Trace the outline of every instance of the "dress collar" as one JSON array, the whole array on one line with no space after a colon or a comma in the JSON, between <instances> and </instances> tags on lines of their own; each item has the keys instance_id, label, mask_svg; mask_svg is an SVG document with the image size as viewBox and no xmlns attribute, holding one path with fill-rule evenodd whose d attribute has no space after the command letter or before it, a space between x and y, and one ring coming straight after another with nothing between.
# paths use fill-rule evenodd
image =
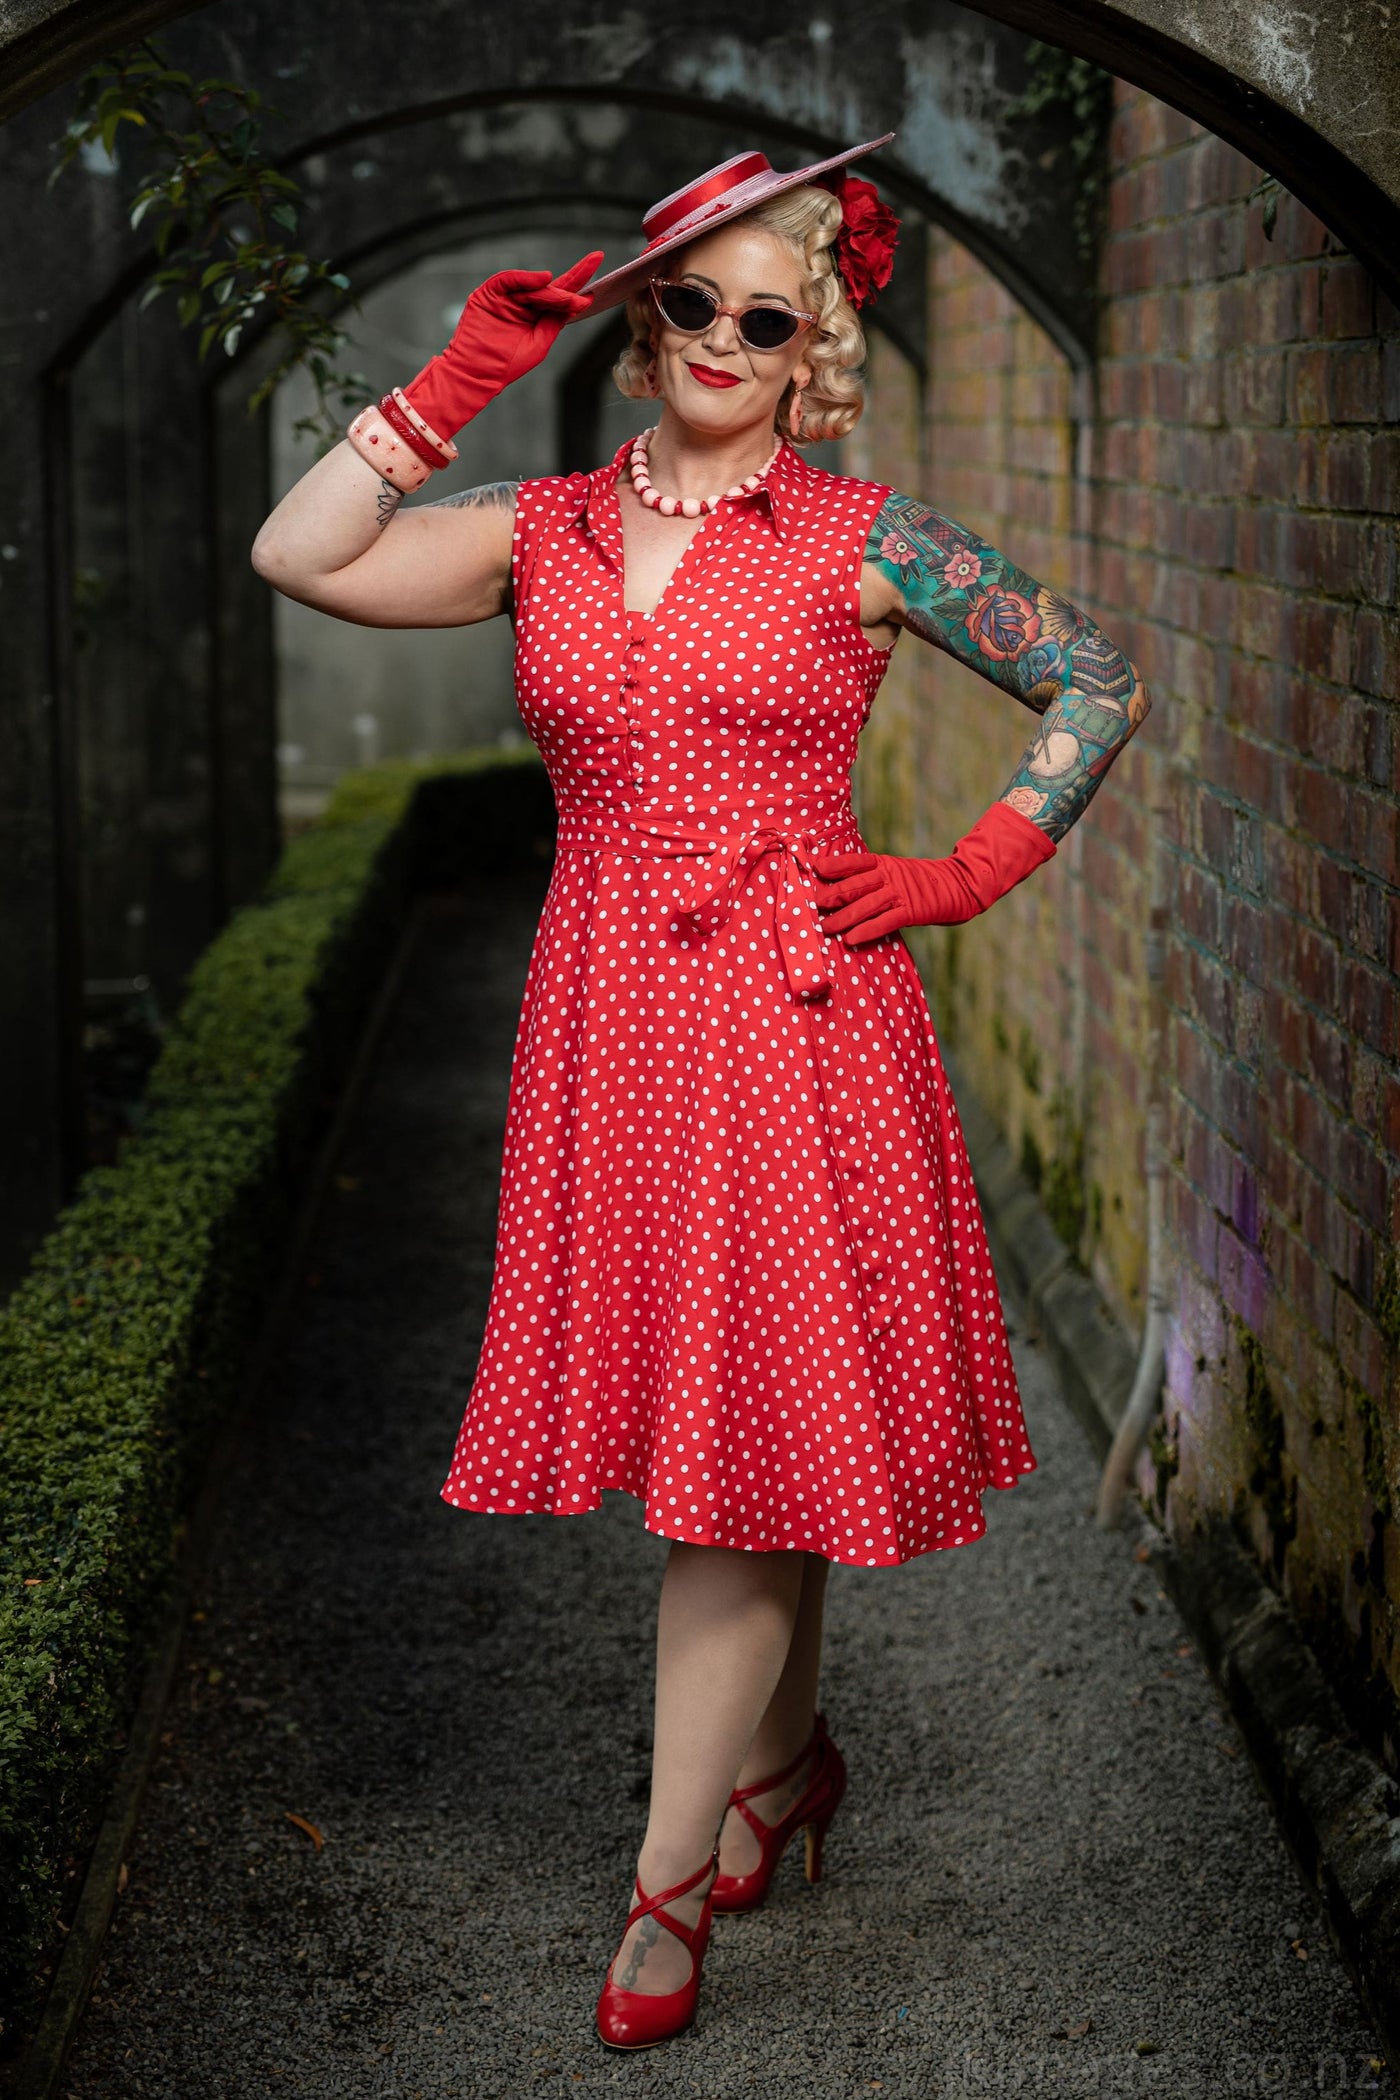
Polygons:
<instances>
[{"instance_id":1,"label":"dress collar","mask_svg":"<svg viewBox=\"0 0 1400 2100\"><path fill-rule=\"evenodd\" d=\"M760 487L742 500L768 516L776 536L782 541L791 529L809 468L797 450L784 438L778 454ZM625 468L633 439L629 436L619 447L610 462L588 474L571 520L584 520L595 538L611 551L615 531L620 539L620 514L616 493L617 478Z\"/></svg>"}]
</instances>

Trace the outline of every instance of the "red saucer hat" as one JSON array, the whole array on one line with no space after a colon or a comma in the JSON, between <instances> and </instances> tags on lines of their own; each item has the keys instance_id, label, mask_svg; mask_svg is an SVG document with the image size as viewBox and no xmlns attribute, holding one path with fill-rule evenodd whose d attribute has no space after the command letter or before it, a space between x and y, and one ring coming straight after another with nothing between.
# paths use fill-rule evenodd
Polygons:
<instances>
[{"instance_id":1,"label":"red saucer hat","mask_svg":"<svg viewBox=\"0 0 1400 2100\"><path fill-rule=\"evenodd\" d=\"M595 279L580 289L591 295L592 303L576 320L623 303L655 274L655 264L662 256L771 197L816 178L888 143L896 134L892 132L827 159L790 172L775 171L764 154L753 150L738 154L652 206L642 221L648 244L634 260Z\"/></svg>"}]
</instances>

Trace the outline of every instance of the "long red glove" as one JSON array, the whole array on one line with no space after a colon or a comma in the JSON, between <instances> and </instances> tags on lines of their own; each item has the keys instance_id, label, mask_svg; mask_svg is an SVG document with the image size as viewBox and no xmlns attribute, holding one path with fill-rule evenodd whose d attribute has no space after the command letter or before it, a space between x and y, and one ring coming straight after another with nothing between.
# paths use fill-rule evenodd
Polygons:
<instances>
[{"instance_id":1,"label":"long red glove","mask_svg":"<svg viewBox=\"0 0 1400 2100\"><path fill-rule=\"evenodd\" d=\"M593 251L555 278L546 270L505 270L492 275L469 295L450 343L402 390L420 416L442 439L449 440L506 386L543 361L564 325L591 306L591 298L576 289L592 275L604 251Z\"/></svg>"},{"instance_id":2,"label":"long red glove","mask_svg":"<svg viewBox=\"0 0 1400 2100\"><path fill-rule=\"evenodd\" d=\"M1029 819L1003 801L992 804L945 857L928 859L880 854L824 854L812 856L811 865L825 885L818 898L825 934L840 934L850 946L866 944L905 926L961 923L981 913L1057 852L1057 845Z\"/></svg>"}]
</instances>

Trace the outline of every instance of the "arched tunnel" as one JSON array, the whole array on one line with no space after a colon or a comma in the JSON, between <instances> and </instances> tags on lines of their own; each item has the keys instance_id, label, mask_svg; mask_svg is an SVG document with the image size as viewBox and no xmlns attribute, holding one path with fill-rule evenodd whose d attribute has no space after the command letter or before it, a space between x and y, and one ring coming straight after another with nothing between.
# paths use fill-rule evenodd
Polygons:
<instances>
[{"instance_id":1,"label":"arched tunnel","mask_svg":"<svg viewBox=\"0 0 1400 2100\"><path fill-rule=\"evenodd\" d=\"M1254 1981L1257 2020L1212 1975L1218 1952L1193 1910L1209 2034L1183 2035L1182 2093L1321 2064L1323 2013L1343 2038L1343 2057L1400 2046L1400 57L1357 0L1305 17L1299 9L906 0L679 17L566 0L547 15L490 1L328 20L298 1L29 6L0 24L0 171L6 217L0 607L6 654L0 1273L22 1307L57 1220L133 1147L141 1082L215 941L347 780L468 747L523 746L503 621L433 632L331 622L271 591L248 560L259 526L313 451L295 373L254 418L247 400L280 353L277 332L250 330L232 357L198 361L170 298L143 303L158 256L128 206L154 150L124 130L48 181L84 66L146 34L191 75L234 78L266 95L265 147L300 188L298 239L350 281L337 317L370 396L406 379L449 335L467 291L510 263L557 269L600 247L610 267L640 249L642 213L657 199L750 146L791 168L890 130L897 135L862 171L901 218L897 269L870 313L867 412L840 444L811 448L832 469L914 493L1089 609L1140 666L1152 716L1044 876L978 926L909 936L953 1078L1019 1345L1100 1467L1132 1404L1132 1483L1158 1588L1133 1595L1151 1670L1104 1635L1093 1696L1120 1689L1112 1668L1167 1680L1183 1623L1277 1822L1208 1796L1203 1822L1259 1905L1282 1905L1300 1870L1336 1975L1305 2010ZM1025 716L947 657L906 635L862 739L856 799L880 851L943 853L998 788L1026 738ZM610 370L626 338L620 311L586 319L461 437L442 490L592 468L652 417ZM531 918L508 884L425 937L419 973L402 997L421 1038L436 1021L426 991L434 956L456 1040L504 1056L513 966ZM988 2014L958 2060L925 2037L895 2060L926 2010L918 1940L942 1899L902 1912L896 2036L799 2045L805 2093L956 2074L976 2088ZM1205 1783L1188 1757L1164 1781L1168 1828L1141 1794L1096 1864L1136 1868L1144 1831L1197 1888L1201 1858L1175 1820ZM862 1575L837 1619L837 1681L855 1696L874 1583ZM523 1575L531 1619L556 1670L568 1662L543 1562ZM572 1544L568 1578L623 1611L621 1573ZM453 977L498 933L504 1008ZM392 1242L336 1226L342 1291ZM442 2090L514 2092L527 2027L473 2081ZM1017 1534L1037 1610L1055 1584L1058 1547ZM499 1889L453 1882L452 1904L513 1930ZM1118 1577L1075 1539L1069 1552L1083 1586L1104 1609ZM432 1147L408 1111L379 1105L378 1143ZM1053 1521L1072 1528L1087 1513L1068 1443ZM389 1906L422 1900L404 1860L363 1896ZM97 2040L77 2050L77 2094L113 2091ZM1037 1681L1070 1665L1008 1644L1005 1667ZM989 1799L971 1799L949 1829L975 1853ZM349 1725L344 1686L319 1685L323 1727ZM419 1756L388 1721L375 1770ZM918 1598L887 1637L912 1654L922 1639ZM292 1576L254 1525L264 1588ZM963 1599L979 1613L1007 1603L985 1576ZM443 1063L415 1070L466 1113ZM486 1188L495 1125L471 1126ZM391 1358L420 1361L412 1329L395 1330ZM489 1599L484 1546L462 1564ZM907 1706L875 1702L884 1723L907 1725Z\"/></svg>"}]
</instances>

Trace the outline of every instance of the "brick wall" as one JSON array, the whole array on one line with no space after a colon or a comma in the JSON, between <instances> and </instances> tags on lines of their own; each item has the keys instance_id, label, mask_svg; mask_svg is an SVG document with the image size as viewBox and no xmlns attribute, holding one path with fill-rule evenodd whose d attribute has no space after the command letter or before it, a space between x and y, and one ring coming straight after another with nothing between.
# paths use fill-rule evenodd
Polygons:
<instances>
[{"instance_id":1,"label":"brick wall","mask_svg":"<svg viewBox=\"0 0 1400 2100\"><path fill-rule=\"evenodd\" d=\"M1058 1220L1134 1336L1143 1319L1146 1008L1143 952L1151 852L1167 854L1168 1247L1174 1294L1164 1425L1141 1476L1178 1534L1206 1512L1233 1512L1379 1749L1399 1766L1400 1425L1397 1421L1400 905L1397 824L1397 511L1400 507L1400 318L1318 222L1285 194L1268 241L1252 163L1152 97L1117 86L1096 399L1086 397L1047 338L957 243L933 239L929 285L931 364L917 455L885 402L910 384L882 350L859 470L918 489L1091 611L1143 670L1155 707L1055 859L983 921L914 937L942 1030L958 1044ZM1003 784L1033 722L993 688L905 636L890 710L881 695L862 759L862 810L895 850L943 851ZM879 787L902 776L918 784L900 800Z\"/></svg>"}]
</instances>

